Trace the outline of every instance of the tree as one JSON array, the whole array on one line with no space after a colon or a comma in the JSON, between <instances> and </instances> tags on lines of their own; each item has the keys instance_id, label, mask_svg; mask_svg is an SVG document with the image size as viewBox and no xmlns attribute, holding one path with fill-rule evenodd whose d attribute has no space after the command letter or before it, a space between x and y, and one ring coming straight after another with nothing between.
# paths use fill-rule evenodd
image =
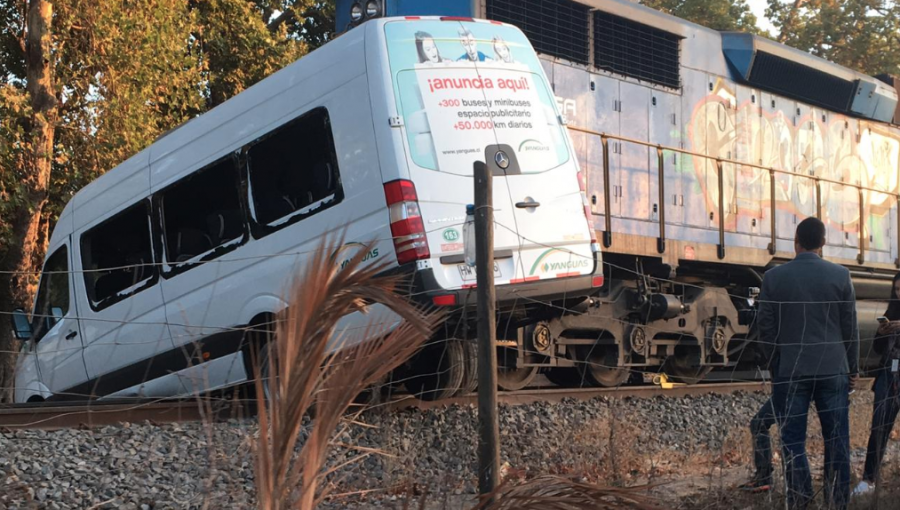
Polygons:
<instances>
[{"instance_id":1,"label":"tree","mask_svg":"<svg viewBox=\"0 0 900 510\"><path fill-rule=\"evenodd\" d=\"M149 144L160 133L202 110L204 102L199 85L202 78L195 48L189 43L193 26L184 0L144 0L140 2L61 0L53 2L29 0L26 12L14 9L23 2L0 2L0 13L5 13L6 28L26 41L23 45L14 38L5 38L0 67L6 74L6 82L0 89L0 190L4 198L0 219L0 306L3 312L30 307L51 225L68 199L79 187ZM17 345L6 324L0 330L0 386L10 389ZM0 393L0 401L10 398L8 391Z\"/></svg>"},{"instance_id":2,"label":"tree","mask_svg":"<svg viewBox=\"0 0 900 510\"><path fill-rule=\"evenodd\" d=\"M24 54L26 109L19 90L5 90L11 98L10 103L20 105L23 121L21 128L15 128L16 142L22 146L17 150L20 172L10 200L15 204L10 209L8 228L10 243L4 247L3 257L0 261L0 303L25 306L32 294L34 259L46 237L42 227L44 210L48 202L51 165L54 154L54 137L58 113L52 51L51 27L53 14L53 5L47 0L29 0L25 9L25 29L16 42ZM0 329L0 354L6 354L0 367L0 401L8 400L12 389L12 373L15 357L7 354L17 352L17 344L8 326Z\"/></svg>"},{"instance_id":3,"label":"tree","mask_svg":"<svg viewBox=\"0 0 900 510\"><path fill-rule=\"evenodd\" d=\"M768 0L767 16L779 30L778 41L853 69L872 75L883 73L900 74L900 3L888 0L794 0L787 2L780 0Z\"/></svg>"},{"instance_id":4,"label":"tree","mask_svg":"<svg viewBox=\"0 0 900 510\"><path fill-rule=\"evenodd\" d=\"M265 77L297 59L327 41L333 25L334 1L312 0L192 0L192 9L198 16L196 38L201 45L207 73L208 107L214 107Z\"/></svg>"},{"instance_id":5,"label":"tree","mask_svg":"<svg viewBox=\"0 0 900 510\"><path fill-rule=\"evenodd\" d=\"M716 30L727 31L742 31L754 33L758 33L757 20L750 10L745 0L640 0L641 4Z\"/></svg>"},{"instance_id":6,"label":"tree","mask_svg":"<svg viewBox=\"0 0 900 510\"><path fill-rule=\"evenodd\" d=\"M7 314L16 307L30 308L50 229L66 201L85 184L149 145L162 133L220 103L328 40L333 22L334 0L0 0L0 312ZM6 325L0 326L0 403L9 397L17 344Z\"/></svg>"}]
</instances>

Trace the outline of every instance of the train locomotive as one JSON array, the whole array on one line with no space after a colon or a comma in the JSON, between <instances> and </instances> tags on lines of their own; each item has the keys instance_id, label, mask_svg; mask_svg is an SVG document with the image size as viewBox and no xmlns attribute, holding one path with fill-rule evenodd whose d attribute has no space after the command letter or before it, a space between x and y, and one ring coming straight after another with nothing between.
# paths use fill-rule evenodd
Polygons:
<instances>
[{"instance_id":1,"label":"train locomotive","mask_svg":"<svg viewBox=\"0 0 900 510\"><path fill-rule=\"evenodd\" d=\"M891 278L900 266L898 198L900 173L900 80L889 76L871 77L753 34L714 31L625 0L384 0L371 15L439 15L483 18L519 26L537 50L569 130L584 177L583 186L603 254L605 284L595 295L564 310L533 313L502 341L502 387L513 390L526 385L538 370L560 385L619 386L638 372L662 373L685 382L697 382L715 369L736 370L763 365L755 345L755 302L766 270L793 258L794 227L805 217L818 216L828 227L824 257L850 269L855 288L864 366L877 362L869 343L889 295ZM338 31L350 29L371 13L352 16L353 0L338 3Z\"/></svg>"}]
</instances>

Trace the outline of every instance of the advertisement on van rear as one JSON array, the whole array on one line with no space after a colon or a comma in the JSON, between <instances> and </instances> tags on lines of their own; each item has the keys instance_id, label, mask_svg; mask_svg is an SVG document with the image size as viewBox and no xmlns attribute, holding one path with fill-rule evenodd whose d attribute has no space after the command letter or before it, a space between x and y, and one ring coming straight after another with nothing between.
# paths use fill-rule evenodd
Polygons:
<instances>
[{"instance_id":1,"label":"advertisement on van rear","mask_svg":"<svg viewBox=\"0 0 900 510\"><path fill-rule=\"evenodd\" d=\"M554 100L542 77L540 63L524 35L515 28L491 23L423 22L414 23L388 23L385 27L394 86L405 123L412 160L420 167L456 174L471 175L474 161L484 159L484 147L489 144L505 144L515 148L523 173L543 172L565 163L569 156L563 131L554 106Z\"/></svg>"}]
</instances>

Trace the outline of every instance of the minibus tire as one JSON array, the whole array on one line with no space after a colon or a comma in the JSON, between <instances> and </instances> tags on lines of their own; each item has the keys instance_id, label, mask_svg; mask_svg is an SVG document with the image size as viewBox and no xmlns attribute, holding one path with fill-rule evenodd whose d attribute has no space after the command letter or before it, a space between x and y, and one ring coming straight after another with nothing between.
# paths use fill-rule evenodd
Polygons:
<instances>
[{"instance_id":1,"label":"minibus tire","mask_svg":"<svg viewBox=\"0 0 900 510\"><path fill-rule=\"evenodd\" d=\"M442 400L454 396L461 387L465 376L465 360L464 349L459 341L438 340L430 343L423 347L411 360L410 367L406 375L407 379L405 385L408 391L421 400L428 401Z\"/></svg>"},{"instance_id":2,"label":"minibus tire","mask_svg":"<svg viewBox=\"0 0 900 510\"><path fill-rule=\"evenodd\" d=\"M476 391L478 382L477 375L477 366L478 362L477 351L477 345L474 340L464 339L457 340L462 346L464 352L465 374L460 389L456 395L461 395L470 394Z\"/></svg>"},{"instance_id":3,"label":"minibus tire","mask_svg":"<svg viewBox=\"0 0 900 510\"><path fill-rule=\"evenodd\" d=\"M252 385L256 379L257 369L253 362L263 363L264 349L272 339L274 335L274 316L266 314L254 317L247 327L242 342L241 348L243 352L244 362L244 366L247 376L247 382ZM267 357L265 362L267 365Z\"/></svg>"}]
</instances>

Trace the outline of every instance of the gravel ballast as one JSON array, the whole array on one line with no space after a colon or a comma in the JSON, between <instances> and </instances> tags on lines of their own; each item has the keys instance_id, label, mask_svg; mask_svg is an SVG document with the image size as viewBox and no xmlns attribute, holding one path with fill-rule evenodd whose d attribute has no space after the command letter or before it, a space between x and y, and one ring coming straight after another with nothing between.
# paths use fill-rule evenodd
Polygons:
<instances>
[{"instance_id":1,"label":"gravel ballast","mask_svg":"<svg viewBox=\"0 0 900 510\"><path fill-rule=\"evenodd\" d=\"M0 509L27 508L253 508L255 503L253 443L257 434L254 420L234 421L212 424L129 424L86 430L24 430L0 433ZM523 476L551 473L593 473L595 477L620 476L626 484L648 474L644 471L680 459L685 462L700 455L715 457L738 446L749 451L747 423L767 397L761 392L675 398L571 400L500 407L501 457L510 472ZM336 494L373 490L361 498L353 496L353 503L376 506L388 503L405 489L426 490L434 496L475 494L476 414L474 407L453 406L441 409L368 412L335 439L341 444L366 448L338 447L332 450L329 463L337 466L358 457L331 476ZM853 426L864 427L871 415L871 392L857 392L852 398ZM326 506L342 507L350 501L344 498ZM367 452L374 448L383 454Z\"/></svg>"}]
</instances>

